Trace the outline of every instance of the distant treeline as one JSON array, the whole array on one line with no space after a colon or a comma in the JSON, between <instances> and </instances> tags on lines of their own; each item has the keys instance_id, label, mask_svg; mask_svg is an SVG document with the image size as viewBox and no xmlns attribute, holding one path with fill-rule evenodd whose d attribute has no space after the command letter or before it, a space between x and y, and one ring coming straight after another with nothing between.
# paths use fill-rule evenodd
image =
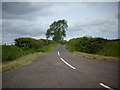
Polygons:
<instances>
[{"instance_id":1,"label":"distant treeline","mask_svg":"<svg viewBox=\"0 0 120 90\"><path fill-rule=\"evenodd\" d=\"M48 52L52 45L53 47L56 43L56 42L52 40L42 39L37 40L32 38L18 38L14 40L15 45L2 45L2 61L11 61L17 58L31 53L38 52Z\"/></svg>"},{"instance_id":2,"label":"distant treeline","mask_svg":"<svg viewBox=\"0 0 120 90\"><path fill-rule=\"evenodd\" d=\"M86 37L74 38L68 41L67 45L66 43L66 47L69 51L73 52L76 51L81 52L93 54L97 54L101 55L110 56L118 57L119 56L119 52L120 48L119 49L120 39L110 40L109 40L102 38L98 38L88 37L84 36Z\"/></svg>"}]
</instances>

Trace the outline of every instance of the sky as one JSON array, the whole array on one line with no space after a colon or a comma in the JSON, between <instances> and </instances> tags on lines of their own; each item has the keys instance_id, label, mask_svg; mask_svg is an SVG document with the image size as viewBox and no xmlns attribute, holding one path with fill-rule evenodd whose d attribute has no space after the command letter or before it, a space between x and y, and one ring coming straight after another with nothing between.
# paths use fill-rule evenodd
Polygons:
<instances>
[{"instance_id":1,"label":"sky","mask_svg":"<svg viewBox=\"0 0 120 90\"><path fill-rule=\"evenodd\" d=\"M58 20L64 19L66 20L68 25L68 29L66 31L66 37L63 39L68 40L69 40L73 38L82 37L84 36L101 37L108 39L117 39L118 37L118 3L116 2L2 2L2 44L12 44L14 41L14 39L22 37L29 37L37 39L42 39L40 38L46 39L46 38L45 34L51 23Z\"/></svg>"}]
</instances>

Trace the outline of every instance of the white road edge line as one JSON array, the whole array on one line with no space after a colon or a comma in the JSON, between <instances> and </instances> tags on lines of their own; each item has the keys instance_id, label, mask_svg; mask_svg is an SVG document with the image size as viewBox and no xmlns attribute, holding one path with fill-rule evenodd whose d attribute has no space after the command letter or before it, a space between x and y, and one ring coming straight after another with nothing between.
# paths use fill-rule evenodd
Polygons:
<instances>
[{"instance_id":1,"label":"white road edge line","mask_svg":"<svg viewBox=\"0 0 120 90\"><path fill-rule=\"evenodd\" d=\"M58 50L58 56L60 56L60 52Z\"/></svg>"},{"instance_id":2,"label":"white road edge line","mask_svg":"<svg viewBox=\"0 0 120 90\"><path fill-rule=\"evenodd\" d=\"M73 69L77 69L68 63L62 58L60 58L63 62Z\"/></svg>"},{"instance_id":3,"label":"white road edge line","mask_svg":"<svg viewBox=\"0 0 120 90\"><path fill-rule=\"evenodd\" d=\"M106 85L102 83L100 83L101 86L110 90L115 90Z\"/></svg>"}]
</instances>

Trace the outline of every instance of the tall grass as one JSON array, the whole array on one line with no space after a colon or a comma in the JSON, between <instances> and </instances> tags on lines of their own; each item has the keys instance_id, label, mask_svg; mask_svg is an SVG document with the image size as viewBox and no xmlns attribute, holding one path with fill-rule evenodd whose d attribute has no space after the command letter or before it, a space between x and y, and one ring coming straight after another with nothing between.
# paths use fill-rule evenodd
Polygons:
<instances>
[{"instance_id":1,"label":"tall grass","mask_svg":"<svg viewBox=\"0 0 120 90\"><path fill-rule=\"evenodd\" d=\"M21 56L22 49L18 48L20 47L13 46L9 46L3 45L2 48L2 61L6 61L9 60L10 61L17 58L17 57Z\"/></svg>"},{"instance_id":2,"label":"tall grass","mask_svg":"<svg viewBox=\"0 0 120 90\"><path fill-rule=\"evenodd\" d=\"M29 50L26 49L22 50L21 48L14 46L3 46L3 52L4 50L3 55L3 59L2 68L2 72L4 72L15 68L20 67L22 66L30 63L37 58L42 55L43 55L47 54L45 53L48 52L54 48L58 45L60 44L56 43L53 43L55 44L52 44L45 46L41 48L35 49L27 49ZM13 51L15 52L10 52Z\"/></svg>"},{"instance_id":3,"label":"tall grass","mask_svg":"<svg viewBox=\"0 0 120 90\"><path fill-rule=\"evenodd\" d=\"M120 41L110 41L106 43L105 43L102 48L102 49L98 51L100 52L97 52L97 54L106 56L110 56L119 57L119 45Z\"/></svg>"},{"instance_id":4,"label":"tall grass","mask_svg":"<svg viewBox=\"0 0 120 90\"><path fill-rule=\"evenodd\" d=\"M36 50L32 49L28 49L24 50L20 48L13 45L10 46L4 45L2 47L2 59L3 63L5 61L11 61L19 57L32 53L36 52Z\"/></svg>"},{"instance_id":5,"label":"tall grass","mask_svg":"<svg viewBox=\"0 0 120 90\"><path fill-rule=\"evenodd\" d=\"M29 49L31 48L27 49L29 48L26 49L24 48L25 49L21 48L18 47L13 45L9 46L6 45L2 45L2 60L3 62L10 61L14 60L22 56L29 55L27 54L32 54L36 52L45 52L45 53L49 51L53 48L59 44L57 43L53 44L52 44L45 46L44 46L40 48L35 49L33 48Z\"/></svg>"},{"instance_id":6,"label":"tall grass","mask_svg":"<svg viewBox=\"0 0 120 90\"><path fill-rule=\"evenodd\" d=\"M59 45L59 43L54 43L56 44L51 44L47 46L42 47L44 48L40 48L36 51L42 52L46 52L45 53L50 51L51 50L55 47Z\"/></svg>"}]
</instances>

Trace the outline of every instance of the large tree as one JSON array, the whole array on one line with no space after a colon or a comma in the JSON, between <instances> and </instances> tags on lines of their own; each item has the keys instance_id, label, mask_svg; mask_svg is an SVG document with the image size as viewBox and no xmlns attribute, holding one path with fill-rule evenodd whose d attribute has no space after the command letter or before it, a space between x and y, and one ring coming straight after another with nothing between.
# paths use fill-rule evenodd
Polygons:
<instances>
[{"instance_id":1,"label":"large tree","mask_svg":"<svg viewBox=\"0 0 120 90\"><path fill-rule=\"evenodd\" d=\"M47 38L52 37L53 40L57 42L61 42L63 39L63 37L66 37L66 30L68 26L67 23L67 21L63 19L63 20L54 21L49 27L49 28L46 33L46 38L49 39Z\"/></svg>"}]
</instances>

